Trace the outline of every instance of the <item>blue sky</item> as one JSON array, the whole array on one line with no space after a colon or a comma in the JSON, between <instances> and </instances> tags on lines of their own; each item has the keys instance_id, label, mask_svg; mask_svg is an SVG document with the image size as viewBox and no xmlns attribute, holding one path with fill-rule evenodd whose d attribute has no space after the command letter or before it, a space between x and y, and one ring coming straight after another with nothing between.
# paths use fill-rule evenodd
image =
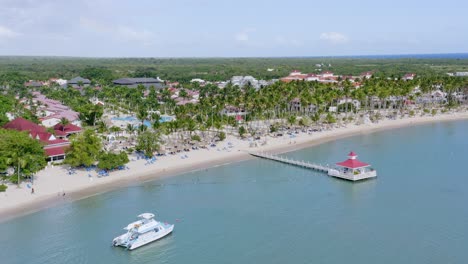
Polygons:
<instances>
[{"instance_id":1,"label":"blue sky","mask_svg":"<svg viewBox=\"0 0 468 264\"><path fill-rule=\"evenodd\" d=\"M0 55L41 55L107 57L233 57L363 55L468 52L468 20L464 14L468 8L468 1L453 0L439 1L428 0L356 1L334 0L310 1L304 0L288 1L238 0L234 1L212 0L172 0L168 1L152 0L72 0L0 0Z\"/></svg>"}]
</instances>

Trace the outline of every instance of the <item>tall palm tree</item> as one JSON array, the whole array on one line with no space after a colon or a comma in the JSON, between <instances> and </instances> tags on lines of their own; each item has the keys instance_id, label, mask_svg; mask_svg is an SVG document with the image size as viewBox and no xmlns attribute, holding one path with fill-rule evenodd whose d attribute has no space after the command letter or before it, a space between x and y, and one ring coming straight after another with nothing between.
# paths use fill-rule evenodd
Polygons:
<instances>
[{"instance_id":1,"label":"tall palm tree","mask_svg":"<svg viewBox=\"0 0 468 264\"><path fill-rule=\"evenodd\" d=\"M142 107L138 110L137 114L137 118L141 121L141 126L144 126L144 121L147 119L148 115L148 110L147 112L146 108Z\"/></svg>"},{"instance_id":2,"label":"tall palm tree","mask_svg":"<svg viewBox=\"0 0 468 264\"><path fill-rule=\"evenodd\" d=\"M24 152L20 150L18 151L13 153L11 158L8 161L7 159L7 163L11 163L16 165L17 179L17 186L19 189L20 185L20 181L21 169L25 167L28 163L28 158L29 160L30 155L22 153Z\"/></svg>"}]
</instances>

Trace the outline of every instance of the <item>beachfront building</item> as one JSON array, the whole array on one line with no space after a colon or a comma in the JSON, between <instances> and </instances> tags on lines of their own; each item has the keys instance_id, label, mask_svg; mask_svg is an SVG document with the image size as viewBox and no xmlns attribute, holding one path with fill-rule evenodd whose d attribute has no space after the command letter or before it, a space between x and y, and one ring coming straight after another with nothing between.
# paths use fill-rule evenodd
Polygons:
<instances>
[{"instance_id":1,"label":"beachfront building","mask_svg":"<svg viewBox=\"0 0 468 264\"><path fill-rule=\"evenodd\" d=\"M361 105L360 101L358 100L353 99L349 98L342 98L337 101L337 105L352 104L356 110L360 109Z\"/></svg>"},{"instance_id":2,"label":"beachfront building","mask_svg":"<svg viewBox=\"0 0 468 264\"><path fill-rule=\"evenodd\" d=\"M65 159L65 149L70 146L70 142L65 139L56 137L54 134L49 133L45 127L41 126L23 118L16 118L3 126L3 128L8 129L13 129L19 131L27 131L31 138L35 139L40 141L43 146L45 152L47 157L47 161L57 161ZM60 132L63 134L72 133L77 133L76 128L68 125L68 129L63 131L55 131Z\"/></svg>"},{"instance_id":3,"label":"beachfront building","mask_svg":"<svg viewBox=\"0 0 468 264\"><path fill-rule=\"evenodd\" d=\"M79 76L67 81L67 86L71 86L72 88L79 89L90 86L91 82L89 79L83 78Z\"/></svg>"},{"instance_id":4,"label":"beachfront building","mask_svg":"<svg viewBox=\"0 0 468 264\"><path fill-rule=\"evenodd\" d=\"M293 112L309 113L313 113L316 111L317 107L313 104L311 104L303 106L299 97L295 97L297 98L292 99L289 104L289 110Z\"/></svg>"},{"instance_id":5,"label":"beachfront building","mask_svg":"<svg viewBox=\"0 0 468 264\"><path fill-rule=\"evenodd\" d=\"M355 152L351 151L348 155L348 159L342 162L336 163L339 169L330 169L327 173L331 176L353 181L361 180L378 176L375 170L369 168L371 165L364 162L358 160Z\"/></svg>"},{"instance_id":6,"label":"beachfront building","mask_svg":"<svg viewBox=\"0 0 468 264\"><path fill-rule=\"evenodd\" d=\"M230 105L226 105L222 111L220 113L221 115L230 116L244 116L248 114L248 113L244 108L240 107L238 107Z\"/></svg>"},{"instance_id":7,"label":"beachfront building","mask_svg":"<svg viewBox=\"0 0 468 264\"><path fill-rule=\"evenodd\" d=\"M143 87L148 88L153 87L157 89L161 89L164 88L164 84L162 80L158 78L123 78L115 80L114 79L113 84L120 86L125 86L131 88L136 88L140 85L145 86Z\"/></svg>"}]
</instances>

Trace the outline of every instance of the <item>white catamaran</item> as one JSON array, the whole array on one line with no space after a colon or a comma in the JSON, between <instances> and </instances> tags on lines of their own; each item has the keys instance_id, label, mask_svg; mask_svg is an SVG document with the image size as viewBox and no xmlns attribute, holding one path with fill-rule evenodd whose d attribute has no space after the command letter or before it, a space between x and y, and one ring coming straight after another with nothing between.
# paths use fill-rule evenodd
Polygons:
<instances>
[{"instance_id":1,"label":"white catamaran","mask_svg":"<svg viewBox=\"0 0 468 264\"><path fill-rule=\"evenodd\" d=\"M113 239L113 246L120 246L125 247L130 250L132 250L157 240L164 237L169 234L173 231L174 225L170 224L164 223L154 220L155 215L151 213L143 213L138 216L139 220L129 224L128 226L124 228L128 232Z\"/></svg>"}]
</instances>

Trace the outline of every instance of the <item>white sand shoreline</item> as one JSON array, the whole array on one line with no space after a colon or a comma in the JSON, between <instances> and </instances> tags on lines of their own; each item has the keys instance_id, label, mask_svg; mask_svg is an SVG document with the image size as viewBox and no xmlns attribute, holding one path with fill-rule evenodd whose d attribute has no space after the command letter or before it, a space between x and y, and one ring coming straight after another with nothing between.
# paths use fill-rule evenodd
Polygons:
<instances>
[{"instance_id":1,"label":"white sand shoreline","mask_svg":"<svg viewBox=\"0 0 468 264\"><path fill-rule=\"evenodd\" d=\"M181 159L181 154L159 158L154 164L145 165L146 160L133 160L128 164L129 170L118 171L110 173L110 176L101 178L96 177L96 173L92 172L92 180L88 176L89 172L82 170L72 175L68 175L64 166L58 166L47 168L37 174L37 179L34 184L35 194L31 194L31 190L24 182L19 189L14 185L10 185L5 193L0 193L0 222L64 203L85 198L123 187L165 177L177 175L187 172L200 170L253 158L245 152L249 150L277 153L284 153L320 144L341 138L396 128L430 123L468 119L468 112L461 113L441 114L434 116L415 117L393 120L385 120L375 124L356 125L352 124L331 130L314 133L310 135L303 133L292 139L286 137L269 139L267 145L250 149L248 141L228 137L225 142L218 144L217 148L206 150L199 150L186 153L188 159ZM232 142L235 147L223 149L227 142ZM62 196L63 191L66 195Z\"/></svg>"}]
</instances>

